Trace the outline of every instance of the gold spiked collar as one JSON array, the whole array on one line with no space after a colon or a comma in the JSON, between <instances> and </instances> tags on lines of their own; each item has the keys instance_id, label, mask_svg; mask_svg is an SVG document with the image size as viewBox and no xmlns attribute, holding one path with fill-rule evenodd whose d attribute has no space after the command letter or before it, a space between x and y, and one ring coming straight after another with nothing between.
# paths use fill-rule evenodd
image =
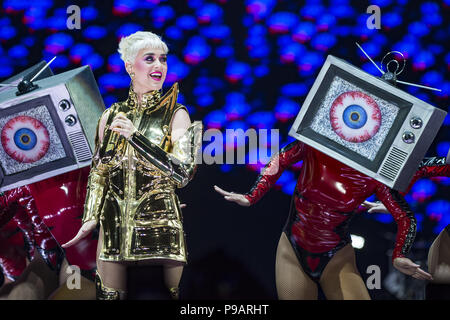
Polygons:
<instances>
[{"instance_id":1,"label":"gold spiked collar","mask_svg":"<svg viewBox=\"0 0 450 320\"><path fill-rule=\"evenodd\" d=\"M149 92L142 95L141 108L145 110L148 109L154 109L158 104L161 98L161 91L159 90L155 90L150 92ZM127 105L132 109L139 105L138 95L135 93L132 86L130 86L129 93L127 101Z\"/></svg>"}]
</instances>

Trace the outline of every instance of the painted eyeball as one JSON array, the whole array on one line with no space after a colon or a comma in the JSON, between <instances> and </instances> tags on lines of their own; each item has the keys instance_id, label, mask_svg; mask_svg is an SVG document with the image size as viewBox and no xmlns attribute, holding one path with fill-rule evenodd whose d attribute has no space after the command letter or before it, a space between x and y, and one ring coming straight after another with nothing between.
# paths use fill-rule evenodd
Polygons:
<instances>
[{"instance_id":1,"label":"painted eyeball","mask_svg":"<svg viewBox=\"0 0 450 320\"><path fill-rule=\"evenodd\" d=\"M372 138L378 131L381 125L381 112L376 102L368 95L358 91L351 91L340 94L334 101L330 110L330 119L331 125L335 133L343 139L350 142L364 142Z\"/></svg>"},{"instance_id":2,"label":"painted eyeball","mask_svg":"<svg viewBox=\"0 0 450 320\"><path fill-rule=\"evenodd\" d=\"M2 129L1 134L1 143L6 153L15 160L22 163L30 163L35 162L42 158L47 152L50 144L49 133L45 126L37 119L27 116L18 116L9 120Z\"/></svg>"}]
</instances>

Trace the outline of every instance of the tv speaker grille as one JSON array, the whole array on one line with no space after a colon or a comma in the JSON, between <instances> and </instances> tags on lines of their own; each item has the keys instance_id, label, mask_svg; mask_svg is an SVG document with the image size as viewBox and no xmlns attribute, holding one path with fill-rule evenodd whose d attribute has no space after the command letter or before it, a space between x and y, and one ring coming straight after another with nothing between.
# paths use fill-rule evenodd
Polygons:
<instances>
[{"instance_id":1,"label":"tv speaker grille","mask_svg":"<svg viewBox=\"0 0 450 320\"><path fill-rule=\"evenodd\" d=\"M75 155L78 162L82 162L90 160L92 156L89 146L85 137L83 133L81 132L75 132L68 135L70 143L72 144Z\"/></svg>"},{"instance_id":2,"label":"tv speaker grille","mask_svg":"<svg viewBox=\"0 0 450 320\"><path fill-rule=\"evenodd\" d=\"M394 181L397 176L402 168L405 161L406 161L408 154L405 152L397 148L393 147L387 158L380 171L380 175L392 181Z\"/></svg>"}]
</instances>

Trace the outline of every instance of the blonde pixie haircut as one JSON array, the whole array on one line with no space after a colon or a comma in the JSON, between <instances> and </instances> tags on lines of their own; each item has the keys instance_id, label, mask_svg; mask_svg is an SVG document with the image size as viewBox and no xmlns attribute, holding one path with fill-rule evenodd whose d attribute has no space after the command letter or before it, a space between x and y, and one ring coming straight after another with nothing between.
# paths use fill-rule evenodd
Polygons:
<instances>
[{"instance_id":1,"label":"blonde pixie haircut","mask_svg":"<svg viewBox=\"0 0 450 320\"><path fill-rule=\"evenodd\" d=\"M163 42L159 36L151 32L138 31L126 37L124 37L120 40L119 47L118 51L122 60L126 63L126 62L133 63L137 55L140 50L145 48L156 49L161 49L166 55L169 51L167 45Z\"/></svg>"}]
</instances>

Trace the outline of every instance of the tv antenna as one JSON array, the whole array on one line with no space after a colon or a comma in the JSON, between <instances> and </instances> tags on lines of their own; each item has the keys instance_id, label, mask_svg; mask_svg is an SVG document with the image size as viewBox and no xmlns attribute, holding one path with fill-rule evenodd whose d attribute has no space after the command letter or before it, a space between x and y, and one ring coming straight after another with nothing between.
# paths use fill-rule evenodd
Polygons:
<instances>
[{"instance_id":1,"label":"tv antenna","mask_svg":"<svg viewBox=\"0 0 450 320\"><path fill-rule=\"evenodd\" d=\"M56 56L52 59L43 67L35 74L35 70L34 70L25 76L23 78L18 84L11 83L7 84L4 84L0 83L1 88L2 87L15 87L19 88L15 95L21 95L29 92L34 90L38 88L38 86L32 82L53 62L56 58Z\"/></svg>"},{"instance_id":2,"label":"tv antenna","mask_svg":"<svg viewBox=\"0 0 450 320\"><path fill-rule=\"evenodd\" d=\"M397 54L401 56L403 60L403 64L400 70L400 63L394 58L388 61L386 65L386 71L379 67L363 49L357 42L356 44L359 48L374 66L379 70L382 75L381 78L394 85L397 83L413 86L430 90L439 91L443 90L427 86L416 84L411 83L403 81L397 80L397 75L401 74L405 67L406 63L406 59L402 53L398 51L391 51L386 54L383 58L381 62L381 67L383 67L383 61L391 55ZM390 70L390 66L394 65L395 70Z\"/></svg>"}]
</instances>

